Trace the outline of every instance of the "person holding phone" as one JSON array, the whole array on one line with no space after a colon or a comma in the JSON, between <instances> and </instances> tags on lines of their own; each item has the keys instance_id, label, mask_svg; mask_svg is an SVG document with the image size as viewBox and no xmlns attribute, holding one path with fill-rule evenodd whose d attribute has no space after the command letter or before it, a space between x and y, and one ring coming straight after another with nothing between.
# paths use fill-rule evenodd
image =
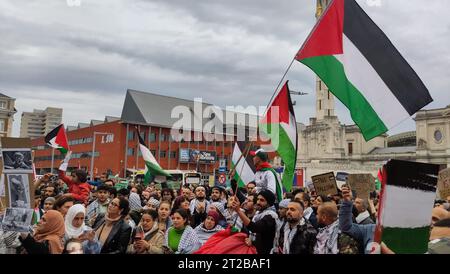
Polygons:
<instances>
[{"instance_id":1,"label":"person holding phone","mask_svg":"<svg viewBox=\"0 0 450 274\"><path fill-rule=\"evenodd\" d=\"M80 204L76 204L70 207L65 217L65 231L64 242L66 243L73 240L82 243L83 249L83 254L96 254L100 253L101 246L99 241L95 237L95 232L89 227L85 225L85 212L86 210L84 206Z\"/></svg>"},{"instance_id":2,"label":"person holding phone","mask_svg":"<svg viewBox=\"0 0 450 274\"><path fill-rule=\"evenodd\" d=\"M134 254L162 254L163 252L162 247L164 243L164 233L159 229L158 222L158 215L157 211L153 210L143 210L139 224L134 232L132 237L133 241L128 248L127 253Z\"/></svg>"}]
</instances>

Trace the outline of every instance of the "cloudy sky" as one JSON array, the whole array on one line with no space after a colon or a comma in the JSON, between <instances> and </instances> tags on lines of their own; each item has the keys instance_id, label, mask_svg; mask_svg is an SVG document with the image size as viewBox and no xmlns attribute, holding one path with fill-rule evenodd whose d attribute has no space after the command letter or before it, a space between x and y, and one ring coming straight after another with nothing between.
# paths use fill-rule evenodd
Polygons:
<instances>
[{"instance_id":1,"label":"cloudy sky","mask_svg":"<svg viewBox=\"0 0 450 274\"><path fill-rule=\"evenodd\" d=\"M71 125L96 119L102 120L105 115L120 116L127 88L190 99L201 97L205 101L223 107L229 105L266 105L287 67L314 25L315 0L81 0L81 5L70 5L77 0L0 0L0 92L15 98L18 112L15 117L14 136L19 134L21 112L49 106L64 108L63 123ZM424 81L435 101L426 108L439 108L450 104L450 53L450 18L448 14L448 0L359 0L357 1L384 31ZM310 93L306 96L295 96L297 120L305 123L315 114L314 74L296 61L287 76L291 89ZM337 112L342 122L350 124L351 120L344 105L336 103ZM414 129L413 120L403 123L389 132L391 134Z\"/></svg>"}]
</instances>

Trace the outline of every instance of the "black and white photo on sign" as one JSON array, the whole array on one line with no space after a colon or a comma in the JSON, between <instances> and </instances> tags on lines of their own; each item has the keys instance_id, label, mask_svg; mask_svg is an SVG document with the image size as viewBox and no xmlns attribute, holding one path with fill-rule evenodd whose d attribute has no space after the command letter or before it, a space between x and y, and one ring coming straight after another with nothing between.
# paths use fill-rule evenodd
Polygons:
<instances>
[{"instance_id":1,"label":"black and white photo on sign","mask_svg":"<svg viewBox=\"0 0 450 274\"><path fill-rule=\"evenodd\" d=\"M29 188L29 183L28 174L7 174L8 187L9 193L10 202L10 206L16 208L31 208Z\"/></svg>"},{"instance_id":2,"label":"black and white photo on sign","mask_svg":"<svg viewBox=\"0 0 450 274\"><path fill-rule=\"evenodd\" d=\"M33 209L19 208L7 208L2 223L2 230L5 231L28 232L32 221L33 213Z\"/></svg>"},{"instance_id":3,"label":"black and white photo on sign","mask_svg":"<svg viewBox=\"0 0 450 274\"><path fill-rule=\"evenodd\" d=\"M0 197L4 197L6 196L5 185L5 181L4 177L5 178L4 174L1 174L0 177Z\"/></svg>"},{"instance_id":4,"label":"black and white photo on sign","mask_svg":"<svg viewBox=\"0 0 450 274\"><path fill-rule=\"evenodd\" d=\"M14 148L10 149L2 149L2 154L4 166L4 173L18 173L16 172L33 173L32 162L31 149L23 149Z\"/></svg>"}]
</instances>

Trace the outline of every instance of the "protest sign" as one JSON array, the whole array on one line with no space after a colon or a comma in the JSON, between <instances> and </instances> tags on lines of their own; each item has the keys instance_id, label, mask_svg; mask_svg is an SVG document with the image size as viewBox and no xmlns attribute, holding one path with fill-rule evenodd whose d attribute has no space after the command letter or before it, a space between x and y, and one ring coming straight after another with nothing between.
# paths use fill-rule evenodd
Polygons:
<instances>
[{"instance_id":1,"label":"protest sign","mask_svg":"<svg viewBox=\"0 0 450 274\"><path fill-rule=\"evenodd\" d=\"M358 198L360 198L368 200L369 198L370 192L374 190L375 182L375 178L370 174L349 174L348 177L348 185L349 183L351 189L355 191Z\"/></svg>"},{"instance_id":2,"label":"protest sign","mask_svg":"<svg viewBox=\"0 0 450 274\"><path fill-rule=\"evenodd\" d=\"M439 195L441 199L445 199L450 196L450 168L448 168L440 171L438 179L438 187Z\"/></svg>"},{"instance_id":3,"label":"protest sign","mask_svg":"<svg viewBox=\"0 0 450 274\"><path fill-rule=\"evenodd\" d=\"M31 142L31 138L17 138L1 137L2 157L1 171L4 176L4 188L5 196L0 198L0 210L4 210L8 207L12 207L33 208L34 194L34 179L32 163ZM18 213L23 211L14 211Z\"/></svg>"},{"instance_id":4,"label":"protest sign","mask_svg":"<svg viewBox=\"0 0 450 274\"><path fill-rule=\"evenodd\" d=\"M6 231L25 232L29 232L29 228L31 224L33 215L33 209L25 208L7 208L2 223L2 230Z\"/></svg>"},{"instance_id":5,"label":"protest sign","mask_svg":"<svg viewBox=\"0 0 450 274\"><path fill-rule=\"evenodd\" d=\"M336 182L336 180L333 172L329 172L331 173L319 174L321 175L312 176L312 181L317 195L323 195L325 196L330 195L334 195L338 193Z\"/></svg>"}]
</instances>

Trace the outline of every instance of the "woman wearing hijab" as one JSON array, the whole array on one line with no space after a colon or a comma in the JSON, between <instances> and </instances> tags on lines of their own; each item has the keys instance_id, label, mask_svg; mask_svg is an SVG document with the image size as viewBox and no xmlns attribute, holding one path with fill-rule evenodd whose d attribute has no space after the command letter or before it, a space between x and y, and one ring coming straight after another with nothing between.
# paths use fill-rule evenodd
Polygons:
<instances>
[{"instance_id":1,"label":"woman wearing hijab","mask_svg":"<svg viewBox=\"0 0 450 274\"><path fill-rule=\"evenodd\" d=\"M112 199L106 214L100 214L96 219L93 226L96 233L96 236L102 245L101 254L122 254L126 252L132 230L125 218L127 216L130 209L128 200L122 197Z\"/></svg>"},{"instance_id":2,"label":"woman wearing hijab","mask_svg":"<svg viewBox=\"0 0 450 274\"><path fill-rule=\"evenodd\" d=\"M207 217L204 222L199 225L194 229L197 234L199 241L202 245L213 235L219 231L224 229L218 224L220 218L219 213L213 210L210 210L207 215Z\"/></svg>"},{"instance_id":3,"label":"woman wearing hijab","mask_svg":"<svg viewBox=\"0 0 450 274\"><path fill-rule=\"evenodd\" d=\"M100 252L101 246L100 242L95 239L95 232L85 225L85 214L86 210L84 206L80 204L76 204L69 208L65 218L65 231L64 242L66 243L72 240L82 243L83 250L85 254L99 254Z\"/></svg>"},{"instance_id":4,"label":"woman wearing hijab","mask_svg":"<svg viewBox=\"0 0 450 274\"><path fill-rule=\"evenodd\" d=\"M129 246L127 253L136 254L163 254L162 247L164 243L164 233L159 229L158 222L158 215L157 211L153 210L144 210L139 224L137 228L134 232L132 237L133 241Z\"/></svg>"},{"instance_id":5,"label":"woman wearing hijab","mask_svg":"<svg viewBox=\"0 0 450 274\"><path fill-rule=\"evenodd\" d=\"M218 213L218 219L216 223L216 225L220 225L223 228L227 228L228 224L226 217L226 211L222 203L220 202L213 202L208 206L207 211L216 211L214 212Z\"/></svg>"},{"instance_id":6,"label":"woman wearing hijab","mask_svg":"<svg viewBox=\"0 0 450 274\"><path fill-rule=\"evenodd\" d=\"M61 254L63 250L63 239L65 231L64 220L60 212L54 210L50 210L46 213L45 213L37 225L34 235L33 237L28 233L21 233L20 239L22 246L28 254Z\"/></svg>"}]
</instances>

